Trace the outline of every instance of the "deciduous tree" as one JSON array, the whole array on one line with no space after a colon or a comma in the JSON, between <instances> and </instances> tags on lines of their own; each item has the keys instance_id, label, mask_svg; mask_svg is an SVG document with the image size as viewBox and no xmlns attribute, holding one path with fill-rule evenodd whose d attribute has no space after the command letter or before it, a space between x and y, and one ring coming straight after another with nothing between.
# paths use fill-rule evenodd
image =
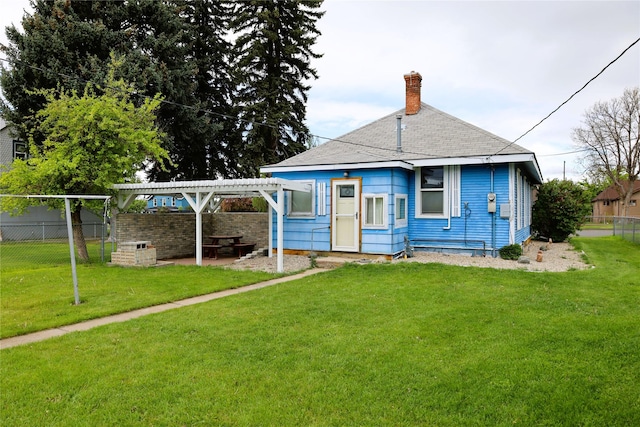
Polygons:
<instances>
[{"instance_id":1,"label":"deciduous tree","mask_svg":"<svg viewBox=\"0 0 640 427\"><path fill-rule=\"evenodd\" d=\"M156 112L162 99L158 96L145 100L138 106L134 104L129 95L130 88L121 80L114 80L112 72L102 88L95 88L93 84L87 85L81 95L75 90L43 90L38 93L46 99L45 107L37 113L39 126L30 133L32 139L35 134L44 136L42 144L31 144L30 157L26 160L15 160L10 170L0 175L0 189L9 194L81 195L113 195L112 185L134 178L145 162L162 162L168 159L168 152L161 147L162 133L156 128ZM88 260L88 254L82 230L80 214L83 202L76 199L72 206L72 218L74 238L80 259ZM4 198L2 210L25 209L28 199Z\"/></svg>"},{"instance_id":2,"label":"deciduous tree","mask_svg":"<svg viewBox=\"0 0 640 427\"><path fill-rule=\"evenodd\" d=\"M581 148L587 151L584 159L588 173L595 177L605 177L613 184L624 203L625 216L627 213L633 192L634 184L639 178L640 172L640 89L636 87L625 90L622 96L606 102L599 102L585 112L582 125L573 131L573 141Z\"/></svg>"}]
</instances>

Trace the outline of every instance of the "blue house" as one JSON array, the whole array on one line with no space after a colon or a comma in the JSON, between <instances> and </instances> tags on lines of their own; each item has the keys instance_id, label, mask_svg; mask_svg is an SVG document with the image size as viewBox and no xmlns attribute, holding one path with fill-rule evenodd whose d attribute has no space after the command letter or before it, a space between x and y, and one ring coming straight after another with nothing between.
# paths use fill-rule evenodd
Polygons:
<instances>
[{"instance_id":1,"label":"blue house","mask_svg":"<svg viewBox=\"0 0 640 427\"><path fill-rule=\"evenodd\" d=\"M166 212L193 212L187 200L182 195L153 195L147 201L147 212L153 213L165 211Z\"/></svg>"},{"instance_id":2,"label":"blue house","mask_svg":"<svg viewBox=\"0 0 640 427\"><path fill-rule=\"evenodd\" d=\"M275 177L311 184L311 193L292 191L285 193L287 209L284 226L284 252L348 252L400 256L408 248L493 255L503 246L522 243L531 237L532 188L543 181L535 153L421 102L421 74L413 72L404 76L406 84L406 107L400 110L335 139L276 164L265 166L260 170Z\"/></svg>"}]
</instances>

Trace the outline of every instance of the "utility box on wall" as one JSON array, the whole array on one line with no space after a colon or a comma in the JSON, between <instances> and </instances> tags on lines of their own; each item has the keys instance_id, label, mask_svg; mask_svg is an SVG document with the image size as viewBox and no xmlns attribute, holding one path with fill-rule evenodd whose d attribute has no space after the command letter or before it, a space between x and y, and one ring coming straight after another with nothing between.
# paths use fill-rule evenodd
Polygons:
<instances>
[{"instance_id":1,"label":"utility box on wall","mask_svg":"<svg viewBox=\"0 0 640 427\"><path fill-rule=\"evenodd\" d=\"M487 211L490 213L495 213L496 211L496 194L494 193L488 193L487 196Z\"/></svg>"},{"instance_id":2,"label":"utility box on wall","mask_svg":"<svg viewBox=\"0 0 640 427\"><path fill-rule=\"evenodd\" d=\"M511 216L510 204L501 204L499 214L500 214L500 218L507 219L509 219Z\"/></svg>"}]
</instances>

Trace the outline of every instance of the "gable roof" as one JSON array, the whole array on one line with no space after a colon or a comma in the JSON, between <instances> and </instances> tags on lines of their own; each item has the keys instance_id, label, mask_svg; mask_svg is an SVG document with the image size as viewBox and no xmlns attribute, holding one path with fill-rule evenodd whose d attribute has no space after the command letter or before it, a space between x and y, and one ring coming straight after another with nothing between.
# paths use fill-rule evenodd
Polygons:
<instances>
[{"instance_id":1,"label":"gable roof","mask_svg":"<svg viewBox=\"0 0 640 427\"><path fill-rule=\"evenodd\" d=\"M271 172L288 170L333 169L347 165L362 167L378 167L385 163L393 162L393 166L409 168L432 165L498 163L510 161L529 163L528 171L534 179L541 182L541 176L534 153L469 123L450 115L427 104L421 103L421 108L416 114L406 115L404 108L335 139L278 163L261 168L263 172ZM397 151L397 115L401 115L401 152Z\"/></svg>"},{"instance_id":2,"label":"gable roof","mask_svg":"<svg viewBox=\"0 0 640 427\"><path fill-rule=\"evenodd\" d=\"M599 201L613 201L618 200L621 198L616 189L615 185L611 185L601 192L593 199L591 203ZM640 181L635 181L634 184L633 194L640 192ZM629 186L627 184L625 187Z\"/></svg>"}]
</instances>

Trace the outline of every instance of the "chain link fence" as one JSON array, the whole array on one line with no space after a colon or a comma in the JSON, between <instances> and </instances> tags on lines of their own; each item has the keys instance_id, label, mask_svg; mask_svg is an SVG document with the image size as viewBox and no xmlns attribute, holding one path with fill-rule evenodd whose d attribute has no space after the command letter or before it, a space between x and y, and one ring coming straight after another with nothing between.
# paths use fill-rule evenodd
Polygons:
<instances>
[{"instance_id":1,"label":"chain link fence","mask_svg":"<svg viewBox=\"0 0 640 427\"><path fill-rule=\"evenodd\" d=\"M70 256L68 236L66 221L42 221L40 222L14 222L0 224L0 263L5 263L4 267L12 267L6 262L15 263L19 262L18 258L24 256L26 261L36 264L51 265L70 264ZM109 240L108 224L97 222L89 222L82 225L90 262L109 262L112 244Z\"/></svg>"},{"instance_id":2,"label":"chain link fence","mask_svg":"<svg viewBox=\"0 0 640 427\"><path fill-rule=\"evenodd\" d=\"M613 234L621 237L634 243L640 243L640 218L632 217L613 217Z\"/></svg>"}]
</instances>

